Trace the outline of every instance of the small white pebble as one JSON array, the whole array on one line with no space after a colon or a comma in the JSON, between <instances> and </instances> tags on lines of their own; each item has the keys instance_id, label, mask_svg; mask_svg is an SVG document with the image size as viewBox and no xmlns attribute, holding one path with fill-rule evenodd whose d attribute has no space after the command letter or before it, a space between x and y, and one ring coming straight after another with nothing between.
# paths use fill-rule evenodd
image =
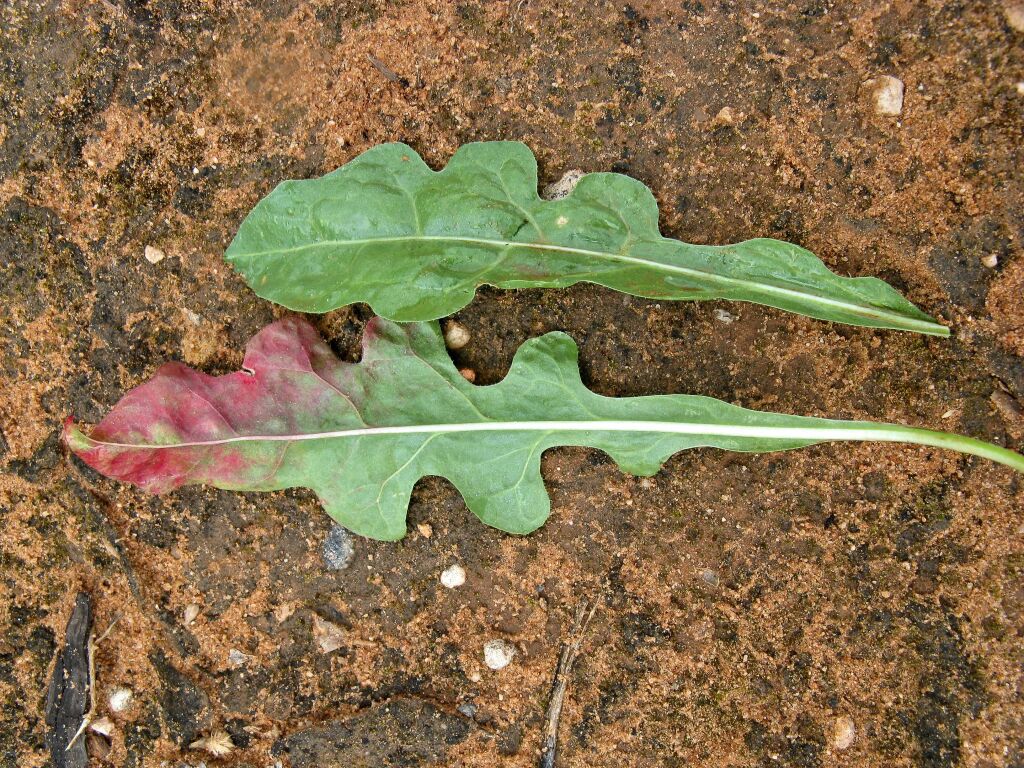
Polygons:
<instances>
[{"instance_id":1,"label":"small white pebble","mask_svg":"<svg viewBox=\"0 0 1024 768\"><path fill-rule=\"evenodd\" d=\"M228 658L229 663L236 667L245 664L248 658L246 654L237 649L229 649Z\"/></svg>"},{"instance_id":2,"label":"small white pebble","mask_svg":"<svg viewBox=\"0 0 1024 768\"><path fill-rule=\"evenodd\" d=\"M715 309L714 312L715 319L724 324L730 324L735 321L736 317L724 309Z\"/></svg>"},{"instance_id":3,"label":"small white pebble","mask_svg":"<svg viewBox=\"0 0 1024 768\"><path fill-rule=\"evenodd\" d=\"M144 251L144 257L150 264L157 264L165 258L166 254L160 249L150 245L146 245Z\"/></svg>"},{"instance_id":4,"label":"small white pebble","mask_svg":"<svg viewBox=\"0 0 1024 768\"><path fill-rule=\"evenodd\" d=\"M856 732L854 721L848 716L843 715L835 719L833 726L833 746L838 750L844 750L850 747L855 740Z\"/></svg>"},{"instance_id":5,"label":"small white pebble","mask_svg":"<svg viewBox=\"0 0 1024 768\"><path fill-rule=\"evenodd\" d=\"M1016 90L1018 95L1024 96L1024 81L1018 81L1016 85Z\"/></svg>"},{"instance_id":6,"label":"small white pebble","mask_svg":"<svg viewBox=\"0 0 1024 768\"><path fill-rule=\"evenodd\" d=\"M117 713L125 711L130 705L133 698L133 692L127 688L120 687L111 691L108 697L108 704L111 711Z\"/></svg>"},{"instance_id":7,"label":"small white pebble","mask_svg":"<svg viewBox=\"0 0 1024 768\"><path fill-rule=\"evenodd\" d=\"M443 571L440 576L441 584L448 588L453 589L462 586L466 580L466 572L459 564L453 564Z\"/></svg>"},{"instance_id":8,"label":"small white pebble","mask_svg":"<svg viewBox=\"0 0 1024 768\"><path fill-rule=\"evenodd\" d=\"M1024 33L1024 2L1006 2L1004 5L1004 14L1007 22L1015 31Z\"/></svg>"},{"instance_id":9,"label":"small white pebble","mask_svg":"<svg viewBox=\"0 0 1024 768\"><path fill-rule=\"evenodd\" d=\"M449 349L456 350L463 348L468 344L471 338L471 333L465 326L457 322L450 322L444 335L445 344Z\"/></svg>"},{"instance_id":10,"label":"small white pebble","mask_svg":"<svg viewBox=\"0 0 1024 768\"><path fill-rule=\"evenodd\" d=\"M183 619L185 625L190 625L198 616L202 608L197 603L191 603L184 608Z\"/></svg>"},{"instance_id":11,"label":"small white pebble","mask_svg":"<svg viewBox=\"0 0 1024 768\"><path fill-rule=\"evenodd\" d=\"M890 76L881 76L869 82L874 85L875 109L877 114L885 116L898 116L902 113L904 98L904 84L900 79Z\"/></svg>"},{"instance_id":12,"label":"small white pebble","mask_svg":"<svg viewBox=\"0 0 1024 768\"><path fill-rule=\"evenodd\" d=\"M484 646L484 661L487 667L493 670L499 670L507 667L516 654L516 649L504 640L490 640Z\"/></svg>"},{"instance_id":13,"label":"small white pebble","mask_svg":"<svg viewBox=\"0 0 1024 768\"><path fill-rule=\"evenodd\" d=\"M997 254L989 254L981 257L981 262L984 266L988 268L993 269L997 266L999 262Z\"/></svg>"}]
</instances>

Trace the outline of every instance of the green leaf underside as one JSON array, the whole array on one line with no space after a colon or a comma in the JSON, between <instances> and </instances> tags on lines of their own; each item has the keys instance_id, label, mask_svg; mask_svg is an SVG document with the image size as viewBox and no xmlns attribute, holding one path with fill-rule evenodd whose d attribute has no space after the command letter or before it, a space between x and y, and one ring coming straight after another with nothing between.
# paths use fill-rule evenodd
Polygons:
<instances>
[{"instance_id":1,"label":"green leaf underside","mask_svg":"<svg viewBox=\"0 0 1024 768\"><path fill-rule=\"evenodd\" d=\"M564 200L544 201L537 194L537 162L528 147L518 142L485 142L462 145L444 169L434 173L410 147L397 143L378 145L322 179L285 181L257 205L243 223L225 255L258 295L298 311L324 312L356 302L366 302L380 315L400 322L438 319L466 306L483 283L503 288L565 287L584 280L641 297L669 300L725 299L754 302L821 319L857 325L948 335L948 331L882 281L869 277L847 278L833 274L814 254L794 244L770 239L755 239L727 246L691 245L659 235L657 202L644 184L626 176L612 173L587 174Z\"/></svg>"},{"instance_id":2,"label":"green leaf underside","mask_svg":"<svg viewBox=\"0 0 1024 768\"><path fill-rule=\"evenodd\" d=\"M173 363L163 367L152 381L130 392L88 436L69 424L64 435L73 451L99 471L159 493L193 482L240 490L313 488L334 520L362 535L390 541L404 536L408 503L415 481L430 474L445 477L461 492L469 509L487 524L512 533L528 533L544 523L551 507L539 469L543 451L559 445L589 446L607 452L624 471L650 476L676 451L702 446L753 452L792 449L827 440L869 440L916 443L976 454L1024 471L1024 456L971 438L902 426L801 417L752 411L706 397L685 395L609 398L590 392L580 380L576 346L570 337L556 332L528 341L518 350L508 376L495 386L473 386L462 377L449 358L436 323L396 324L377 317L367 326L361 363L341 363L306 321L288 317L261 331L248 345L244 371L215 378Z\"/></svg>"}]
</instances>

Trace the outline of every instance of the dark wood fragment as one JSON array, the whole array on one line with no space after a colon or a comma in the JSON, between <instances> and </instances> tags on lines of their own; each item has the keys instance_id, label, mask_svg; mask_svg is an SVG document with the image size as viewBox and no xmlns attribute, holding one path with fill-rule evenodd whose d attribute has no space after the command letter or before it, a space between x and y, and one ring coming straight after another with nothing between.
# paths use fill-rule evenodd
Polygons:
<instances>
[{"instance_id":1,"label":"dark wood fragment","mask_svg":"<svg viewBox=\"0 0 1024 768\"><path fill-rule=\"evenodd\" d=\"M84 593L79 593L66 628L65 642L56 659L45 702L46 742L51 754L51 765L55 768L85 768L88 764L86 740L79 737L69 750L69 745L78 733L86 713L89 709L90 695L89 640L92 623L92 611L89 596Z\"/></svg>"}]
</instances>

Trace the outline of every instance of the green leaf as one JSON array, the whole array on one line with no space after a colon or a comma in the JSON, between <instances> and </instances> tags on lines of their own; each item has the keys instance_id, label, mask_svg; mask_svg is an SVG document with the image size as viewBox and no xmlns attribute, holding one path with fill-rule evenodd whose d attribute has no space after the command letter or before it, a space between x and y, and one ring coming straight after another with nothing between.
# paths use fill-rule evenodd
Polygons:
<instances>
[{"instance_id":1,"label":"green leaf","mask_svg":"<svg viewBox=\"0 0 1024 768\"><path fill-rule=\"evenodd\" d=\"M540 471L541 453L557 445L591 446L607 452L625 472L652 476L674 452L698 446L757 452L796 448L823 441L862 440L915 443L971 453L1024 471L1024 455L966 437L901 426L810 418L752 411L706 397L679 395L609 399L589 391L580 380L575 342L560 332L527 341L517 352L507 378L492 386L475 386L466 381L450 361L436 323L399 325L376 317L366 328L362 362L355 364L340 362L307 322L292 316L267 327L249 342L243 371L213 378L176 363L164 365L150 382L130 392L88 436L69 423L64 436L72 450L100 472L159 493L193 482L239 490L313 488L332 517L355 532L383 540L403 537L407 507L415 481L428 474L446 477L460 490L469 508L485 523L512 533L528 533L545 522L550 506Z\"/></svg>"},{"instance_id":2,"label":"green leaf","mask_svg":"<svg viewBox=\"0 0 1024 768\"><path fill-rule=\"evenodd\" d=\"M468 304L481 284L504 288L565 287L584 280L641 297L678 300L725 299L754 302L825 320L946 336L949 332L877 278L836 276L813 254L797 245L770 239L755 239L728 246L692 245L660 236L656 199L642 183L617 173L589 173L564 200L542 201L537 194L537 162L527 146L514 142L490 142L462 145L442 171L434 173L410 147L397 143L378 145L322 179L283 182L251 211L225 255L258 295L298 311L324 312L355 302L368 302L379 315L401 322L443 318Z\"/></svg>"}]
</instances>

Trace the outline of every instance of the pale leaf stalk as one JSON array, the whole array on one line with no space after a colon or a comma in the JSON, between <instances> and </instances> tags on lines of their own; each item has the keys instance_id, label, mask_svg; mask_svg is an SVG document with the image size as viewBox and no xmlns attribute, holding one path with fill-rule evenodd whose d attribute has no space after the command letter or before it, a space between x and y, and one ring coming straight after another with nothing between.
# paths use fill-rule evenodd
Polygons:
<instances>
[{"instance_id":1,"label":"pale leaf stalk","mask_svg":"<svg viewBox=\"0 0 1024 768\"><path fill-rule=\"evenodd\" d=\"M422 434L454 434L488 432L533 432L562 435L559 443L587 445L586 435L607 432L648 434L705 435L773 440L795 440L813 442L880 442L912 444L945 449L989 459L1024 473L1024 456L1011 450L970 437L944 432L893 424L837 421L830 427L767 427L706 423L680 423L653 421L498 421L492 422L422 424L363 428L300 434L239 436L214 440L163 444L117 443L85 439L89 446L140 450L149 449L180 449L252 442L293 442Z\"/></svg>"}]
</instances>

